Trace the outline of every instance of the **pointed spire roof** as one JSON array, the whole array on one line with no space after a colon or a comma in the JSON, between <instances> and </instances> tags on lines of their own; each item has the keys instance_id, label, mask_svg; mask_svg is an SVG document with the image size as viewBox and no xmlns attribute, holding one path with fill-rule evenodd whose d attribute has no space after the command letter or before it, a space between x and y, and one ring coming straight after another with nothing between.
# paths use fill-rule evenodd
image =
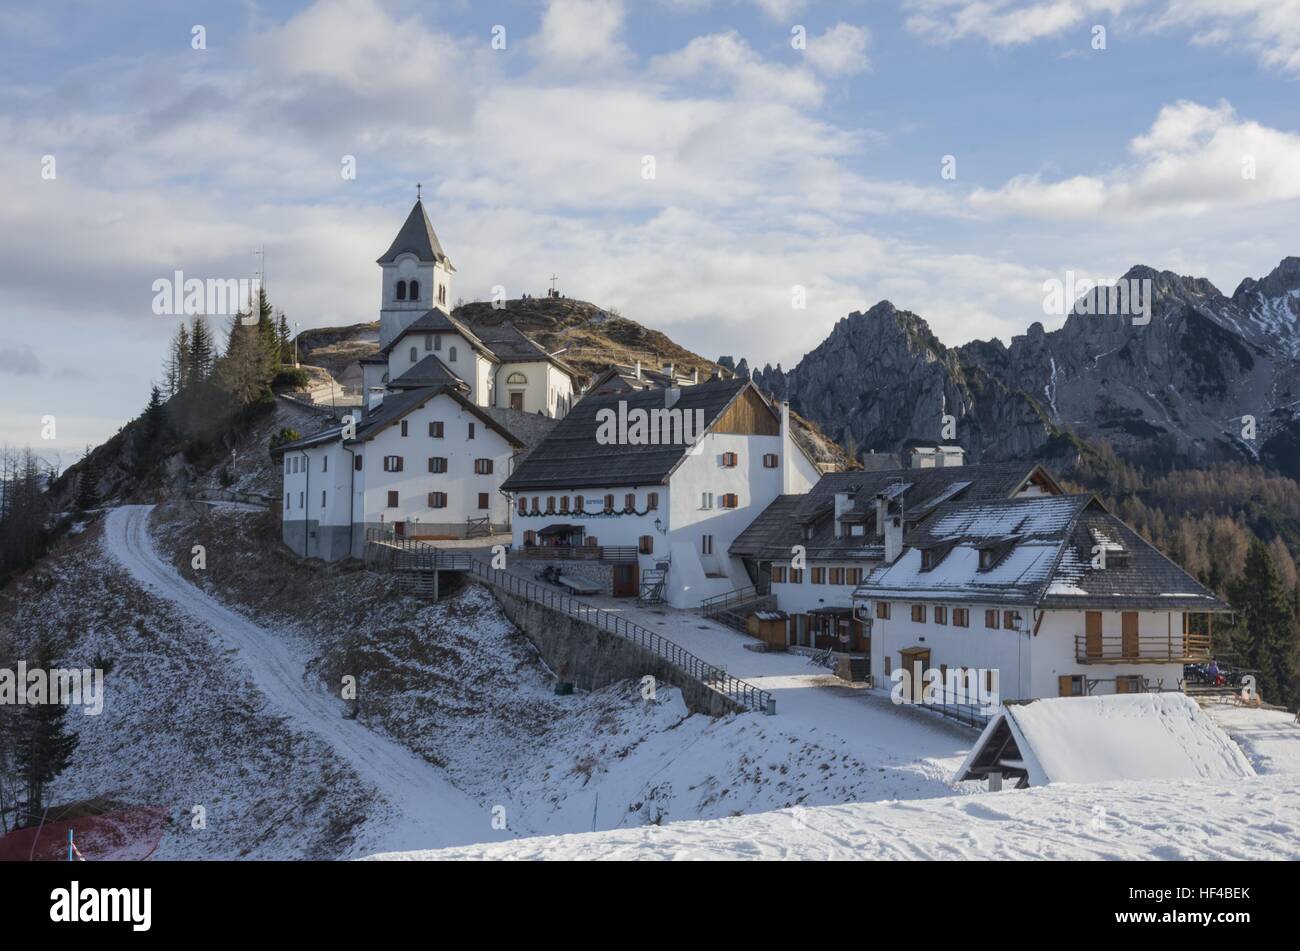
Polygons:
<instances>
[{"instance_id":1,"label":"pointed spire roof","mask_svg":"<svg viewBox=\"0 0 1300 951\"><path fill-rule=\"evenodd\" d=\"M376 261L380 264L392 264L400 254L411 253L424 263L443 262L450 268L450 263L440 244L425 210L421 199L418 198L396 237L386 253Z\"/></svg>"}]
</instances>

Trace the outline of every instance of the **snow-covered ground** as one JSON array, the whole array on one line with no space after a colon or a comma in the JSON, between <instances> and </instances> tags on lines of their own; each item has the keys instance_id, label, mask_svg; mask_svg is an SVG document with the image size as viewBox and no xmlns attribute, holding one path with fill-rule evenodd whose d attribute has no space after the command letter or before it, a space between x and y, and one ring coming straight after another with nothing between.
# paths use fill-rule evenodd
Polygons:
<instances>
[{"instance_id":1,"label":"snow-covered ground","mask_svg":"<svg viewBox=\"0 0 1300 951\"><path fill-rule=\"evenodd\" d=\"M1191 860L1300 859L1300 800L1293 776L1280 775L1246 781L1182 781L1073 785L906 802L880 802L777 811L713 821L696 821L580 835L533 837L505 843L433 851L380 854L374 858L406 860L635 860L723 860L756 859L850 860L999 859Z\"/></svg>"}]
</instances>

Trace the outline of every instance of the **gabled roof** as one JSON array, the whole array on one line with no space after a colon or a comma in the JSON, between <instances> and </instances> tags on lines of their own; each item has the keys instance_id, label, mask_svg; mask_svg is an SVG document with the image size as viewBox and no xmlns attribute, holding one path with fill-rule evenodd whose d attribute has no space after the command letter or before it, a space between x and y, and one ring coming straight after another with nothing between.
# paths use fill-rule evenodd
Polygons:
<instances>
[{"instance_id":1,"label":"gabled roof","mask_svg":"<svg viewBox=\"0 0 1300 951\"><path fill-rule=\"evenodd\" d=\"M436 354L429 354L388 384L390 389L406 389L422 387L451 385L468 392L468 386L465 381L448 368Z\"/></svg>"},{"instance_id":2,"label":"gabled roof","mask_svg":"<svg viewBox=\"0 0 1300 951\"><path fill-rule=\"evenodd\" d=\"M574 379L578 376L577 371L561 360L550 354L541 346L515 327L510 321L496 326L480 326L477 330L478 337L503 363L518 362L548 362L564 372Z\"/></svg>"},{"instance_id":3,"label":"gabled roof","mask_svg":"<svg viewBox=\"0 0 1300 951\"><path fill-rule=\"evenodd\" d=\"M494 362L499 362L489 347L463 322L440 309L435 308L424 313L404 329L391 341L379 351L380 356L387 358L396 347L408 336L413 334L440 333L453 333L462 336L472 348Z\"/></svg>"},{"instance_id":4,"label":"gabled roof","mask_svg":"<svg viewBox=\"0 0 1300 951\"><path fill-rule=\"evenodd\" d=\"M966 500L1008 498L1032 482L1041 485L1045 491L1057 493L1061 491L1054 478L1042 466L1031 461L938 468L900 468L844 471L824 474L808 493L790 497L799 501L766 509L729 547L730 555L759 558L788 558L792 545L804 545L810 558L880 559L883 549L875 524L874 505L877 494L902 494L905 516L910 525L923 520L940 503L954 497ZM834 538L834 498L837 493L850 494L856 519L865 525L864 534ZM804 530L811 525L812 534L809 538Z\"/></svg>"},{"instance_id":5,"label":"gabled roof","mask_svg":"<svg viewBox=\"0 0 1300 951\"><path fill-rule=\"evenodd\" d=\"M526 443L498 420L473 403L453 385L444 385L401 390L387 395L381 405L356 424L356 438L347 441L349 445L368 442L385 429L426 404L439 395L446 395L472 414L486 426L500 435L516 449L526 448ZM337 439L343 434L343 426L333 426L326 430L280 446L271 451L272 458L294 451L304 449Z\"/></svg>"},{"instance_id":6,"label":"gabled roof","mask_svg":"<svg viewBox=\"0 0 1300 951\"><path fill-rule=\"evenodd\" d=\"M617 364L611 364L594 376L587 389L588 393L615 392L666 387L671 385L682 386L698 385L695 376L683 376L674 370L671 381L666 370L652 369L643 365L640 369L640 376L637 375L637 367Z\"/></svg>"},{"instance_id":7,"label":"gabled roof","mask_svg":"<svg viewBox=\"0 0 1300 951\"><path fill-rule=\"evenodd\" d=\"M626 402L629 412L636 409L664 409L665 390L646 391L587 396L578 401L544 441L515 471L501 487L506 491L548 488L566 489L664 484L692 447L684 444L658 445L602 445L597 439L599 410L617 410L619 402ZM706 431L751 384L742 380L720 380L683 388L673 408L685 413L702 412Z\"/></svg>"},{"instance_id":8,"label":"gabled roof","mask_svg":"<svg viewBox=\"0 0 1300 951\"><path fill-rule=\"evenodd\" d=\"M428 263L443 262L450 268L450 263L439 242L421 200L417 199L412 209L387 252L376 261L380 264L393 263L401 254L408 253L414 254L420 261Z\"/></svg>"},{"instance_id":9,"label":"gabled roof","mask_svg":"<svg viewBox=\"0 0 1300 951\"><path fill-rule=\"evenodd\" d=\"M942 601L994 604L1017 604L1041 608L1176 611L1227 611L1229 607L1111 514L1095 496L1086 494L946 502L905 538L903 552L894 563L876 567L854 594L855 598ZM1122 539L1131 557L1123 564L1092 568L1093 529ZM936 560L926 569L921 553L932 550ZM982 565L980 551L991 551L991 558Z\"/></svg>"}]
</instances>

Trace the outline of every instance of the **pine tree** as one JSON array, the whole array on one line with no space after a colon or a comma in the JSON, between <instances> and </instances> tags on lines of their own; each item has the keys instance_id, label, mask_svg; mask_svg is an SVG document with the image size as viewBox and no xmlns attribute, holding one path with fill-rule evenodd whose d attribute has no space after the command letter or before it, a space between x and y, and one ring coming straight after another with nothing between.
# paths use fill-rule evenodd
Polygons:
<instances>
[{"instance_id":1,"label":"pine tree","mask_svg":"<svg viewBox=\"0 0 1300 951\"><path fill-rule=\"evenodd\" d=\"M292 364L292 337L285 314L281 312L278 318L277 336L279 341L279 363L283 366Z\"/></svg>"},{"instance_id":2,"label":"pine tree","mask_svg":"<svg viewBox=\"0 0 1300 951\"><path fill-rule=\"evenodd\" d=\"M258 314L257 327L260 339L266 351L268 359L273 368L278 368L281 361L281 345L272 306L269 301L265 288L260 288L258 298Z\"/></svg>"},{"instance_id":3,"label":"pine tree","mask_svg":"<svg viewBox=\"0 0 1300 951\"><path fill-rule=\"evenodd\" d=\"M151 441L156 438L162 431L166 420L165 411L165 405L160 388L156 385L152 385L149 400L142 414L142 421L145 438Z\"/></svg>"},{"instance_id":4,"label":"pine tree","mask_svg":"<svg viewBox=\"0 0 1300 951\"><path fill-rule=\"evenodd\" d=\"M100 507L101 501L98 486L102 473L94 457L91 447L87 447L86 451L83 457L78 482L78 492L76 500L76 506L78 510L83 512Z\"/></svg>"},{"instance_id":5,"label":"pine tree","mask_svg":"<svg viewBox=\"0 0 1300 951\"><path fill-rule=\"evenodd\" d=\"M226 351L219 364L216 376L218 384L233 397L237 406L246 406L268 396L270 383L275 374L275 366L259 325L245 323L242 314L236 314L231 320Z\"/></svg>"},{"instance_id":6,"label":"pine tree","mask_svg":"<svg viewBox=\"0 0 1300 951\"><path fill-rule=\"evenodd\" d=\"M1291 706L1297 701L1297 673L1295 667L1297 648L1297 626L1291 603L1277 568L1269 554L1268 546L1254 538L1246 556L1244 569L1238 581L1230 587L1230 600L1238 613L1238 620L1232 636L1233 649L1239 654L1242 666L1254 671L1259 693L1265 702Z\"/></svg>"},{"instance_id":7,"label":"pine tree","mask_svg":"<svg viewBox=\"0 0 1300 951\"><path fill-rule=\"evenodd\" d=\"M14 758L27 791L27 810L29 824L39 821L43 813L45 788L68 767L79 738L68 730L65 722L69 707L57 697L46 697L46 702L24 705L18 718ZM34 666L50 672L56 665L48 642L40 641Z\"/></svg>"},{"instance_id":8,"label":"pine tree","mask_svg":"<svg viewBox=\"0 0 1300 951\"><path fill-rule=\"evenodd\" d=\"M182 322L178 326L170 344L168 357L164 370L164 388L169 399L178 394L188 382L188 370L190 359L190 336L186 325Z\"/></svg>"},{"instance_id":9,"label":"pine tree","mask_svg":"<svg viewBox=\"0 0 1300 951\"><path fill-rule=\"evenodd\" d=\"M216 353L210 329L204 316L199 314L194 320L189 343L189 361L186 370L186 385L191 386L206 380L213 371Z\"/></svg>"}]
</instances>

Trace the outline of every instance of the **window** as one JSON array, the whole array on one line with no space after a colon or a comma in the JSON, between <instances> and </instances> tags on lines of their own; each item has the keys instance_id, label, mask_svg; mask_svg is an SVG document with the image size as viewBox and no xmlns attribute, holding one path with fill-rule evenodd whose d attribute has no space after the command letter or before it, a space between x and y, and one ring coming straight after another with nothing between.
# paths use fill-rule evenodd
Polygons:
<instances>
[{"instance_id":1,"label":"window","mask_svg":"<svg viewBox=\"0 0 1300 951\"><path fill-rule=\"evenodd\" d=\"M886 620L890 619L890 602L877 601L875 608L875 615L877 619Z\"/></svg>"},{"instance_id":2,"label":"window","mask_svg":"<svg viewBox=\"0 0 1300 951\"><path fill-rule=\"evenodd\" d=\"M399 492L391 490L387 492L387 507L392 508L397 508L399 505Z\"/></svg>"},{"instance_id":3,"label":"window","mask_svg":"<svg viewBox=\"0 0 1300 951\"><path fill-rule=\"evenodd\" d=\"M403 471L403 456L384 456L383 469L387 472L399 472Z\"/></svg>"},{"instance_id":4,"label":"window","mask_svg":"<svg viewBox=\"0 0 1300 951\"><path fill-rule=\"evenodd\" d=\"M354 464L354 471L361 471L363 467L363 457L360 455L355 455L353 460Z\"/></svg>"},{"instance_id":5,"label":"window","mask_svg":"<svg viewBox=\"0 0 1300 951\"><path fill-rule=\"evenodd\" d=\"M418 280L411 280L409 284L409 298L413 301L418 301L420 298L420 286Z\"/></svg>"},{"instance_id":6,"label":"window","mask_svg":"<svg viewBox=\"0 0 1300 951\"><path fill-rule=\"evenodd\" d=\"M887 678L892 674L892 658L888 655L883 656L884 669L884 673Z\"/></svg>"},{"instance_id":7,"label":"window","mask_svg":"<svg viewBox=\"0 0 1300 951\"><path fill-rule=\"evenodd\" d=\"M429 424L429 436L432 438L444 438L444 425L442 421L431 421Z\"/></svg>"},{"instance_id":8,"label":"window","mask_svg":"<svg viewBox=\"0 0 1300 951\"><path fill-rule=\"evenodd\" d=\"M1116 685L1115 692L1118 694L1126 694L1139 693L1143 691L1143 679L1141 675L1130 675L1116 677Z\"/></svg>"},{"instance_id":9,"label":"window","mask_svg":"<svg viewBox=\"0 0 1300 951\"><path fill-rule=\"evenodd\" d=\"M527 385L527 379L524 374L517 372L513 372L508 375L506 383L509 385Z\"/></svg>"},{"instance_id":10,"label":"window","mask_svg":"<svg viewBox=\"0 0 1300 951\"><path fill-rule=\"evenodd\" d=\"M485 475L493 473L493 460L490 458L480 458L475 460L474 467L475 474Z\"/></svg>"},{"instance_id":11,"label":"window","mask_svg":"<svg viewBox=\"0 0 1300 951\"><path fill-rule=\"evenodd\" d=\"M441 285L438 289L439 302L445 304L446 302L446 285Z\"/></svg>"},{"instance_id":12,"label":"window","mask_svg":"<svg viewBox=\"0 0 1300 951\"><path fill-rule=\"evenodd\" d=\"M441 351L442 347L442 339L440 334L436 334L434 337L434 351Z\"/></svg>"},{"instance_id":13,"label":"window","mask_svg":"<svg viewBox=\"0 0 1300 951\"><path fill-rule=\"evenodd\" d=\"M574 500L574 509L575 513L585 513L585 496L577 495Z\"/></svg>"},{"instance_id":14,"label":"window","mask_svg":"<svg viewBox=\"0 0 1300 951\"><path fill-rule=\"evenodd\" d=\"M447 507L447 493L435 491L428 494L428 507L434 509L443 508Z\"/></svg>"},{"instance_id":15,"label":"window","mask_svg":"<svg viewBox=\"0 0 1300 951\"><path fill-rule=\"evenodd\" d=\"M329 457L325 455L322 459L322 472L328 473Z\"/></svg>"},{"instance_id":16,"label":"window","mask_svg":"<svg viewBox=\"0 0 1300 951\"><path fill-rule=\"evenodd\" d=\"M799 569L791 568L789 574L789 583L794 584L803 584L804 569Z\"/></svg>"},{"instance_id":17,"label":"window","mask_svg":"<svg viewBox=\"0 0 1300 951\"><path fill-rule=\"evenodd\" d=\"M954 626L964 628L969 626L969 609L965 608L954 608L952 613Z\"/></svg>"},{"instance_id":18,"label":"window","mask_svg":"<svg viewBox=\"0 0 1300 951\"><path fill-rule=\"evenodd\" d=\"M713 505L713 494L710 492L702 492L701 509L712 509Z\"/></svg>"},{"instance_id":19,"label":"window","mask_svg":"<svg viewBox=\"0 0 1300 951\"><path fill-rule=\"evenodd\" d=\"M989 629L999 629L999 612L994 609L987 609L985 612L985 627Z\"/></svg>"},{"instance_id":20,"label":"window","mask_svg":"<svg viewBox=\"0 0 1300 951\"><path fill-rule=\"evenodd\" d=\"M416 363L418 359L418 352L417 347L411 346L409 349L409 359L412 364Z\"/></svg>"},{"instance_id":21,"label":"window","mask_svg":"<svg viewBox=\"0 0 1300 951\"><path fill-rule=\"evenodd\" d=\"M468 422L468 431L467 439L474 439L476 432L476 427L474 422Z\"/></svg>"},{"instance_id":22,"label":"window","mask_svg":"<svg viewBox=\"0 0 1300 951\"><path fill-rule=\"evenodd\" d=\"M1003 627L1007 629L1014 629L1019 618L1018 612L1010 611L1003 611Z\"/></svg>"},{"instance_id":23,"label":"window","mask_svg":"<svg viewBox=\"0 0 1300 951\"><path fill-rule=\"evenodd\" d=\"M709 534L701 535L701 554L706 555L712 555L714 550L714 541L713 536Z\"/></svg>"},{"instance_id":24,"label":"window","mask_svg":"<svg viewBox=\"0 0 1300 951\"><path fill-rule=\"evenodd\" d=\"M553 514L556 509L556 498L552 496L553 497L547 497L546 504L546 514Z\"/></svg>"},{"instance_id":25,"label":"window","mask_svg":"<svg viewBox=\"0 0 1300 951\"><path fill-rule=\"evenodd\" d=\"M721 454L721 466L729 468L734 467L738 464L738 455L734 452L725 452Z\"/></svg>"},{"instance_id":26,"label":"window","mask_svg":"<svg viewBox=\"0 0 1300 951\"><path fill-rule=\"evenodd\" d=\"M644 554L653 554L653 544L654 540L652 535L643 535L639 537L639 553Z\"/></svg>"},{"instance_id":27,"label":"window","mask_svg":"<svg viewBox=\"0 0 1300 951\"><path fill-rule=\"evenodd\" d=\"M924 623L926 620L926 605L914 604L911 607L911 618L913 622Z\"/></svg>"},{"instance_id":28,"label":"window","mask_svg":"<svg viewBox=\"0 0 1300 951\"><path fill-rule=\"evenodd\" d=\"M569 496L562 496L559 501L560 503L560 512L563 514L568 514L570 505Z\"/></svg>"},{"instance_id":29,"label":"window","mask_svg":"<svg viewBox=\"0 0 1300 951\"><path fill-rule=\"evenodd\" d=\"M646 507L647 511L654 511L658 509L659 500L659 496L657 492L649 492L647 495Z\"/></svg>"},{"instance_id":30,"label":"window","mask_svg":"<svg viewBox=\"0 0 1300 951\"><path fill-rule=\"evenodd\" d=\"M454 345L449 347L449 362L456 362L457 358L457 349Z\"/></svg>"},{"instance_id":31,"label":"window","mask_svg":"<svg viewBox=\"0 0 1300 951\"><path fill-rule=\"evenodd\" d=\"M396 292L395 296L397 301L403 301L407 299L407 285L405 280L399 280L396 285Z\"/></svg>"},{"instance_id":32,"label":"window","mask_svg":"<svg viewBox=\"0 0 1300 951\"><path fill-rule=\"evenodd\" d=\"M829 575L829 583L833 585L843 585L845 582L845 568L833 567L828 569Z\"/></svg>"},{"instance_id":33,"label":"window","mask_svg":"<svg viewBox=\"0 0 1300 951\"><path fill-rule=\"evenodd\" d=\"M1081 675L1065 675L1059 677L1059 695L1063 697L1078 696L1085 696L1085 678Z\"/></svg>"},{"instance_id":34,"label":"window","mask_svg":"<svg viewBox=\"0 0 1300 951\"><path fill-rule=\"evenodd\" d=\"M403 419L400 423L400 437L407 437L409 433L408 426L408 420Z\"/></svg>"},{"instance_id":35,"label":"window","mask_svg":"<svg viewBox=\"0 0 1300 951\"><path fill-rule=\"evenodd\" d=\"M625 511L635 511L636 507L636 498L635 493L627 493L624 502Z\"/></svg>"},{"instance_id":36,"label":"window","mask_svg":"<svg viewBox=\"0 0 1300 951\"><path fill-rule=\"evenodd\" d=\"M779 458L777 454L773 453L768 453L763 455L763 466L770 469L779 467Z\"/></svg>"},{"instance_id":37,"label":"window","mask_svg":"<svg viewBox=\"0 0 1300 951\"><path fill-rule=\"evenodd\" d=\"M286 492L285 495L285 509L288 510L290 509L291 503L290 493Z\"/></svg>"},{"instance_id":38,"label":"window","mask_svg":"<svg viewBox=\"0 0 1300 951\"><path fill-rule=\"evenodd\" d=\"M321 507L323 510L326 506L326 490L321 490Z\"/></svg>"},{"instance_id":39,"label":"window","mask_svg":"<svg viewBox=\"0 0 1300 951\"><path fill-rule=\"evenodd\" d=\"M424 337L424 347L425 351L432 351L433 347L433 336L430 334L426 334Z\"/></svg>"},{"instance_id":40,"label":"window","mask_svg":"<svg viewBox=\"0 0 1300 951\"><path fill-rule=\"evenodd\" d=\"M518 514L523 515L527 515L528 510L527 499L521 496L517 501L517 506Z\"/></svg>"},{"instance_id":41,"label":"window","mask_svg":"<svg viewBox=\"0 0 1300 951\"><path fill-rule=\"evenodd\" d=\"M859 567L855 567L846 569L845 583L856 586L861 584L863 579L863 569Z\"/></svg>"},{"instance_id":42,"label":"window","mask_svg":"<svg viewBox=\"0 0 1300 951\"><path fill-rule=\"evenodd\" d=\"M933 549L922 549L922 562L921 567L923 571L927 571L931 570L937 565L939 560L937 551Z\"/></svg>"},{"instance_id":43,"label":"window","mask_svg":"<svg viewBox=\"0 0 1300 951\"><path fill-rule=\"evenodd\" d=\"M787 576L787 568L783 565L773 565L770 570L771 583L785 583Z\"/></svg>"},{"instance_id":44,"label":"window","mask_svg":"<svg viewBox=\"0 0 1300 951\"><path fill-rule=\"evenodd\" d=\"M536 542L536 535L535 531L530 530L524 532L524 546L535 546Z\"/></svg>"},{"instance_id":45,"label":"window","mask_svg":"<svg viewBox=\"0 0 1300 951\"><path fill-rule=\"evenodd\" d=\"M286 475L290 473L291 469L291 457L284 457L284 472Z\"/></svg>"},{"instance_id":46,"label":"window","mask_svg":"<svg viewBox=\"0 0 1300 951\"><path fill-rule=\"evenodd\" d=\"M540 497L532 497L531 512L533 515L541 514L540 503Z\"/></svg>"},{"instance_id":47,"label":"window","mask_svg":"<svg viewBox=\"0 0 1300 951\"><path fill-rule=\"evenodd\" d=\"M430 457L428 461L428 472L435 474L447 473L448 469L448 460L444 457Z\"/></svg>"},{"instance_id":48,"label":"window","mask_svg":"<svg viewBox=\"0 0 1300 951\"><path fill-rule=\"evenodd\" d=\"M299 508L302 509L304 508L304 500L305 496L304 492L300 491L299 496Z\"/></svg>"},{"instance_id":49,"label":"window","mask_svg":"<svg viewBox=\"0 0 1300 951\"><path fill-rule=\"evenodd\" d=\"M604 498L604 512L611 513L614 511L614 494L607 494Z\"/></svg>"},{"instance_id":50,"label":"window","mask_svg":"<svg viewBox=\"0 0 1300 951\"><path fill-rule=\"evenodd\" d=\"M938 625L948 625L948 610L946 606L934 606L934 623Z\"/></svg>"},{"instance_id":51,"label":"window","mask_svg":"<svg viewBox=\"0 0 1300 951\"><path fill-rule=\"evenodd\" d=\"M811 569L811 583L819 585L826 583L826 570L824 567L816 566Z\"/></svg>"},{"instance_id":52,"label":"window","mask_svg":"<svg viewBox=\"0 0 1300 951\"><path fill-rule=\"evenodd\" d=\"M490 502L489 493L481 492L478 495L478 508L481 510L486 510L490 508Z\"/></svg>"},{"instance_id":53,"label":"window","mask_svg":"<svg viewBox=\"0 0 1300 951\"><path fill-rule=\"evenodd\" d=\"M729 493L722 495L720 502L721 508L733 509L738 507L738 495L733 493Z\"/></svg>"}]
</instances>

